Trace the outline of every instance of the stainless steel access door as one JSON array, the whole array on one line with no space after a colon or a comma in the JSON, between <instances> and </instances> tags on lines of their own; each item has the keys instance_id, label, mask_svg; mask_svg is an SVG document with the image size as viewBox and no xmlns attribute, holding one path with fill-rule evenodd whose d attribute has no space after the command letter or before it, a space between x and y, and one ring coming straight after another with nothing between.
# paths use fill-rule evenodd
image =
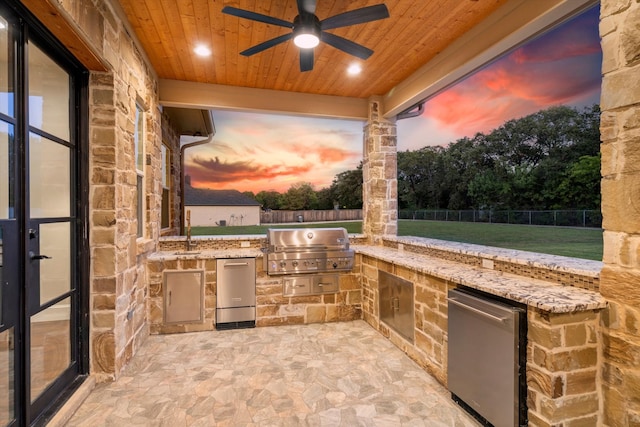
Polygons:
<instances>
[{"instance_id":1,"label":"stainless steel access door","mask_svg":"<svg viewBox=\"0 0 640 427\"><path fill-rule=\"evenodd\" d=\"M458 290L450 290L448 302L448 389L457 397L496 427L507 427L518 426L520 422L519 339L520 313L522 309L506 305Z\"/></svg>"},{"instance_id":2,"label":"stainless steel access door","mask_svg":"<svg viewBox=\"0 0 640 427\"><path fill-rule=\"evenodd\" d=\"M380 320L407 340L412 343L414 342L415 331L414 318L414 287L413 283L409 281L381 270L378 273L379 299L379 306Z\"/></svg>"},{"instance_id":3,"label":"stainless steel access door","mask_svg":"<svg viewBox=\"0 0 640 427\"><path fill-rule=\"evenodd\" d=\"M255 321L256 317L255 307L256 305L256 281L255 258L235 258L231 259L217 259L216 324Z\"/></svg>"}]
</instances>

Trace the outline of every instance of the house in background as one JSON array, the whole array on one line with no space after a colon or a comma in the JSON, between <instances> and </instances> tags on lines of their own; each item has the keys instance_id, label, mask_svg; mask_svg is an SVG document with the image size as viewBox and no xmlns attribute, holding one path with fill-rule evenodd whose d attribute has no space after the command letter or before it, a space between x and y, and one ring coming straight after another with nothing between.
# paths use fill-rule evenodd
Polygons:
<instances>
[{"instance_id":1,"label":"house in background","mask_svg":"<svg viewBox=\"0 0 640 427\"><path fill-rule=\"evenodd\" d=\"M191 211L190 216L191 226L229 226L252 225L260 225L260 216L261 204L254 199L236 190L220 190L200 189L192 187L188 175L185 180L185 211Z\"/></svg>"}]
</instances>

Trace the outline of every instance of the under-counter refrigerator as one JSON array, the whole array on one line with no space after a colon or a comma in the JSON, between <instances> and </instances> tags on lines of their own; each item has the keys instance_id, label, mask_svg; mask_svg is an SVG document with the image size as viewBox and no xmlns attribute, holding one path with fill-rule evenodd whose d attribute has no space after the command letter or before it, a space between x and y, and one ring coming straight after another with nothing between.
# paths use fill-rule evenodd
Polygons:
<instances>
[{"instance_id":1,"label":"under-counter refrigerator","mask_svg":"<svg viewBox=\"0 0 640 427\"><path fill-rule=\"evenodd\" d=\"M448 291L448 386L454 400L496 427L526 426L526 310L523 306L489 298L485 295L459 288Z\"/></svg>"},{"instance_id":2,"label":"under-counter refrigerator","mask_svg":"<svg viewBox=\"0 0 640 427\"><path fill-rule=\"evenodd\" d=\"M228 259L217 259L216 264L217 277L216 290L216 329L225 329L255 327L256 313L256 279L255 258L230 258Z\"/></svg>"}]
</instances>

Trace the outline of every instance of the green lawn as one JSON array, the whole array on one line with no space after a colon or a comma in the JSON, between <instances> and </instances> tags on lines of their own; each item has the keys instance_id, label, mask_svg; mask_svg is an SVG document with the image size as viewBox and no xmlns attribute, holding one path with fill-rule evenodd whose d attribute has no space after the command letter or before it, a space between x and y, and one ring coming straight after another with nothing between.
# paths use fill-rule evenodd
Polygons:
<instances>
[{"instance_id":1,"label":"green lawn","mask_svg":"<svg viewBox=\"0 0 640 427\"><path fill-rule=\"evenodd\" d=\"M270 224L255 226L236 226L214 227L192 227L192 235L239 235L266 234L267 228L300 228L309 227L320 228L343 227L347 229L348 233L362 233L362 225L361 221L356 221L350 222L346 222L305 223L285 224L276 225Z\"/></svg>"},{"instance_id":2,"label":"green lawn","mask_svg":"<svg viewBox=\"0 0 640 427\"><path fill-rule=\"evenodd\" d=\"M399 220L399 235L407 236L411 235L460 242L514 249L595 260L602 260L603 245L601 229L500 224L457 222L425 221Z\"/></svg>"},{"instance_id":3,"label":"green lawn","mask_svg":"<svg viewBox=\"0 0 640 427\"><path fill-rule=\"evenodd\" d=\"M398 236L416 236L505 248L515 249L594 260L601 260L603 248L602 237L602 230L596 229L519 225L454 222L399 220ZM195 227L191 230L193 235L221 235L264 234L268 228L317 227L345 227L349 233L361 233L362 227L362 222L333 222L329 223L302 223L282 225L207 227Z\"/></svg>"}]
</instances>

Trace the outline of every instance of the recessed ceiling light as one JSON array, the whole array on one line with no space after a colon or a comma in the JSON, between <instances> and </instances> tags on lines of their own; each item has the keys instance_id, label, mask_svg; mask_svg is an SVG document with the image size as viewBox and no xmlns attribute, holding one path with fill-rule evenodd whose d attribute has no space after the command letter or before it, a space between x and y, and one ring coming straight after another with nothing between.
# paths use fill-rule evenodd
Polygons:
<instances>
[{"instance_id":1,"label":"recessed ceiling light","mask_svg":"<svg viewBox=\"0 0 640 427\"><path fill-rule=\"evenodd\" d=\"M197 46L196 47L194 50L195 53L200 56L210 56L211 54L211 50L206 46L202 44L201 44Z\"/></svg>"},{"instance_id":2,"label":"recessed ceiling light","mask_svg":"<svg viewBox=\"0 0 640 427\"><path fill-rule=\"evenodd\" d=\"M348 67L347 71L349 75L355 75L359 74L362 70L361 66L358 64L353 64Z\"/></svg>"}]
</instances>

